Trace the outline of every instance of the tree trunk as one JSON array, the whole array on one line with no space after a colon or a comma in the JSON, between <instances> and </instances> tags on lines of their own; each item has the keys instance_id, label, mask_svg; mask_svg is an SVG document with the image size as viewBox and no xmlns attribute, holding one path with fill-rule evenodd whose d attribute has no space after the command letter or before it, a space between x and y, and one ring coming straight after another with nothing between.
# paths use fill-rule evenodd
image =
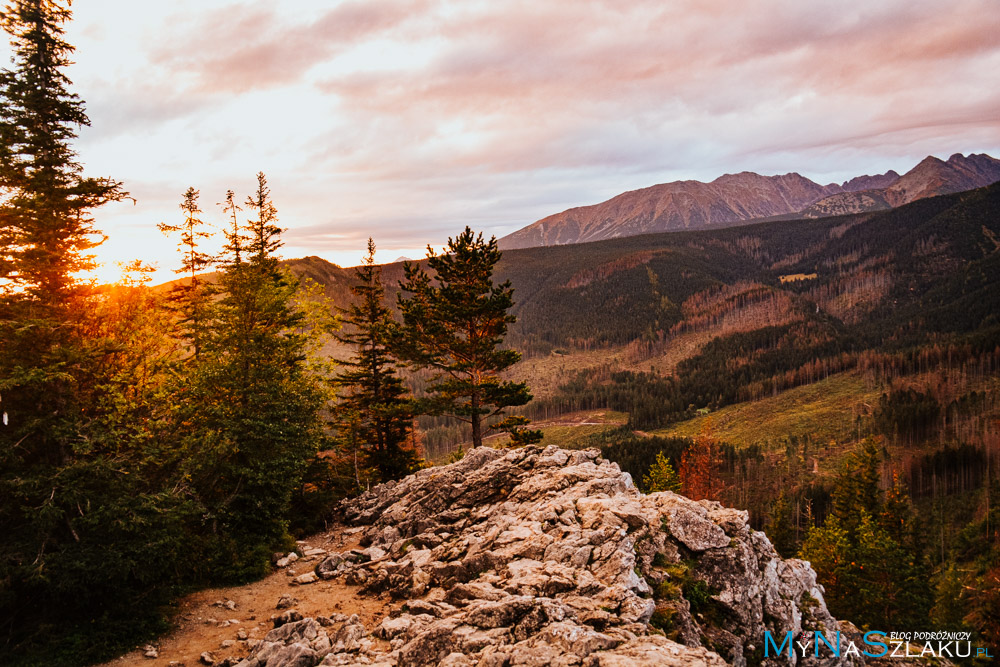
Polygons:
<instances>
[{"instance_id":1,"label":"tree trunk","mask_svg":"<svg viewBox=\"0 0 1000 667\"><path fill-rule=\"evenodd\" d=\"M478 392L473 392L471 399L472 414L471 417L472 433L473 449L482 445L481 419L481 415L479 411L480 398Z\"/></svg>"}]
</instances>

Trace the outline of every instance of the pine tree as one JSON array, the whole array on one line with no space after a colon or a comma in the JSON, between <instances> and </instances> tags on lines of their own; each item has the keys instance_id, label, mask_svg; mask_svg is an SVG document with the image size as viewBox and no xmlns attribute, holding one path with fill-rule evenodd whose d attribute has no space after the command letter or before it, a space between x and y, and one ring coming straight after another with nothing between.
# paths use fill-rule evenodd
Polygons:
<instances>
[{"instance_id":1,"label":"pine tree","mask_svg":"<svg viewBox=\"0 0 1000 667\"><path fill-rule=\"evenodd\" d=\"M783 490L772 505L765 531L776 551L784 557L791 557L795 551L795 533L791 520L791 508L786 495Z\"/></svg>"},{"instance_id":2,"label":"pine tree","mask_svg":"<svg viewBox=\"0 0 1000 667\"><path fill-rule=\"evenodd\" d=\"M96 651L107 651L108 642L92 638L95 620L112 619L129 629L147 615L166 574L174 570L181 539L171 542L187 515L181 497L158 485L162 471L155 455L150 425L157 420L155 401L165 350L154 299L145 288L99 290L78 275L95 265L89 253L101 240L91 215L96 208L126 196L120 184L109 179L86 177L71 145L78 128L89 123L82 102L68 90L71 83L64 72L73 49L63 38L63 24L71 18L67 3L54 0L18 0L5 7L0 22L11 37L15 66L0 73L0 316L0 535L0 618L3 622L0 662L7 663L7 650L26 652L40 637L58 644L57 633L71 632L77 622L90 621L91 636L78 635L76 659L88 663Z\"/></svg>"},{"instance_id":3,"label":"pine tree","mask_svg":"<svg viewBox=\"0 0 1000 667\"><path fill-rule=\"evenodd\" d=\"M82 101L67 90L71 82L62 70L69 65L73 47L63 40L62 24L71 18L71 12L56 0L17 0L3 11L0 22L11 37L17 67L0 72L0 188L6 191L0 214L0 277L33 302L34 312L64 311L85 287L75 275L94 266L88 252L100 242L89 211L126 196L119 183L107 178L85 178L70 143L76 136L76 128L89 124Z\"/></svg>"},{"instance_id":4,"label":"pine tree","mask_svg":"<svg viewBox=\"0 0 1000 667\"><path fill-rule=\"evenodd\" d=\"M655 463L650 468L648 473L643 479L643 485L649 493L664 491L671 491L677 493L681 492L682 485L680 477L671 464L670 459L661 452L657 452Z\"/></svg>"},{"instance_id":5,"label":"pine tree","mask_svg":"<svg viewBox=\"0 0 1000 667\"><path fill-rule=\"evenodd\" d=\"M384 289L381 279L381 268L375 264L375 246L373 240L368 239L368 253L355 272L357 282L351 289L356 301L348 308L342 310L347 329L337 336L340 341L351 346L355 352L353 358L339 362L344 368L334 381L342 393L336 414L338 431L345 442L359 444L365 460L363 466L378 469L380 481L400 478L416 469L419 462L418 453L407 447L414 420L413 404L397 371L396 361L389 350L398 326L384 303Z\"/></svg>"},{"instance_id":6,"label":"pine tree","mask_svg":"<svg viewBox=\"0 0 1000 667\"><path fill-rule=\"evenodd\" d=\"M809 562L826 591L826 601L831 611L839 618L847 618L848 607L851 603L852 583L850 578L851 558L851 538L836 515L830 514L822 526L810 525L799 552L799 557Z\"/></svg>"},{"instance_id":7,"label":"pine tree","mask_svg":"<svg viewBox=\"0 0 1000 667\"><path fill-rule=\"evenodd\" d=\"M292 494L324 437L320 412L326 397L321 381L308 362L310 339L325 332L322 327L311 326L297 301L298 281L279 266L276 251L281 247L281 231L264 174L257 175L258 188L246 203L253 215L235 234L246 239L226 253L219 278L221 297L213 308L205 333L202 352L180 392L188 411L178 416L187 429L188 475L210 517L210 529L217 539L218 568L238 580L266 572L270 552L287 540L288 512Z\"/></svg>"},{"instance_id":8,"label":"pine tree","mask_svg":"<svg viewBox=\"0 0 1000 667\"><path fill-rule=\"evenodd\" d=\"M184 222L178 225L158 224L158 229L165 234L179 233L180 239L178 246L182 256L181 267L175 272L188 274L189 279L187 283L182 282L174 286L171 291L171 299L181 317L180 323L185 329L186 337L190 340L194 355L198 356L211 291L208 285L203 285L198 275L212 264L213 257L200 249L200 241L211 237L211 234L201 230L206 224L198 217L202 212L198 206L199 191L190 186L184 194L180 207L184 214Z\"/></svg>"},{"instance_id":9,"label":"pine tree","mask_svg":"<svg viewBox=\"0 0 1000 667\"><path fill-rule=\"evenodd\" d=\"M932 601L928 572L920 545L912 529L912 512L905 489L897 477L884 500L879 487L881 476L881 452L876 439L868 438L846 460L835 486L833 510L822 527L811 527L801 548L800 557L811 561L828 593L827 601L834 615L848 619L865 628L886 627L912 627L919 629L925 626Z\"/></svg>"},{"instance_id":10,"label":"pine tree","mask_svg":"<svg viewBox=\"0 0 1000 667\"><path fill-rule=\"evenodd\" d=\"M487 241L467 227L457 238L450 238L444 254L438 255L428 248L427 266L436 273L433 278L417 264L406 262L405 281L400 285L399 306L403 316L399 351L415 368L429 368L435 373L428 388L429 399L424 403L431 414L449 414L471 425L473 447L482 446L484 429L496 426L487 423L491 418L501 416L508 407L524 405L531 400L527 384L501 380L500 374L521 359L519 352L501 347L509 325L517 319L508 312L513 306L513 290L509 281L494 286L492 275L501 255L495 237ZM508 421L501 427L510 429L519 438L524 423Z\"/></svg>"},{"instance_id":11,"label":"pine tree","mask_svg":"<svg viewBox=\"0 0 1000 667\"><path fill-rule=\"evenodd\" d=\"M228 256L229 262L238 265L243 261L243 256L248 240L239 222L239 212L243 210L235 201L235 193L231 190L227 190L222 209L230 222L230 228L224 231L226 242L223 248L224 256Z\"/></svg>"},{"instance_id":12,"label":"pine tree","mask_svg":"<svg viewBox=\"0 0 1000 667\"><path fill-rule=\"evenodd\" d=\"M67 89L71 83L63 72L74 48L63 40L62 24L72 16L62 3L49 0L24 0L10 4L0 17L14 48L16 68L0 72L0 188L5 192L0 207L0 369L0 393L7 422L0 432L0 446L17 459L59 465L70 457L70 439L78 437L78 420L82 409L73 393L87 355L79 320L91 288L76 275L94 265L87 252L98 244L90 212L104 203L125 197L119 183L106 179L85 178L71 145L78 127L89 123L82 102Z\"/></svg>"},{"instance_id":13,"label":"pine tree","mask_svg":"<svg viewBox=\"0 0 1000 667\"><path fill-rule=\"evenodd\" d=\"M881 510L881 467L882 463L880 441L872 437L864 439L857 449L845 458L834 489L832 510L846 527L852 531L857 527L860 511L864 510L869 516L878 517Z\"/></svg>"}]
</instances>

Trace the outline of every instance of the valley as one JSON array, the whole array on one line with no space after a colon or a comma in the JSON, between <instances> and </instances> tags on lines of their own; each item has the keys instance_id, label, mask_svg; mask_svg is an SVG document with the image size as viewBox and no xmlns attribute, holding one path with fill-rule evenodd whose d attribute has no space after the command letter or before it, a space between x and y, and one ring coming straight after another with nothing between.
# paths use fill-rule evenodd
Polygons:
<instances>
[{"instance_id":1,"label":"valley","mask_svg":"<svg viewBox=\"0 0 1000 667\"><path fill-rule=\"evenodd\" d=\"M860 465L891 498L894 488L909 490L915 512L907 529L935 537L935 547L916 546L939 588L905 608L919 617L948 618L941 597L950 586L974 586L988 575L997 509L990 500L1000 460L1000 321L1000 184L969 191L923 198L892 209L826 217L769 221L715 230L652 234L579 244L507 250L497 268L498 278L514 285L516 322L506 340L524 356L504 377L529 383L535 399L521 410L544 433L544 443L573 449L598 448L646 490L659 456L670 462L690 495L704 483L707 496L748 511L752 526L766 530L781 554L816 557L818 529L843 515L845 483ZM468 432L442 418L421 418L424 453L435 462L453 461ZM324 285L329 295L341 294L346 280L331 268ZM391 303L401 264L383 267ZM962 607L988 608L989 595L969 592ZM859 614L832 591L834 613ZM501 436L487 441L494 448L508 442ZM894 545L918 545L902 535ZM697 482L689 465L702 465ZM821 576L830 576L828 566L818 564Z\"/></svg>"}]
</instances>

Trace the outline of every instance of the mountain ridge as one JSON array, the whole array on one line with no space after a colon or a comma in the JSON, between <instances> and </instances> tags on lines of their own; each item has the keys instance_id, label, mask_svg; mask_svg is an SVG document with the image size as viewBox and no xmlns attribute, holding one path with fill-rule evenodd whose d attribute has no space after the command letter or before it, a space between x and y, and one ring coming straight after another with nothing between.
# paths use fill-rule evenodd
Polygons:
<instances>
[{"instance_id":1,"label":"mountain ridge","mask_svg":"<svg viewBox=\"0 0 1000 667\"><path fill-rule=\"evenodd\" d=\"M1000 179L1000 161L985 154L971 154L967 157L957 153L945 161L933 156L926 157L912 169L888 185L880 188L875 187L837 194L818 201L799 213L804 217L823 217L848 213L857 213L894 208L926 197L955 193L988 185Z\"/></svg>"},{"instance_id":2,"label":"mountain ridge","mask_svg":"<svg viewBox=\"0 0 1000 667\"><path fill-rule=\"evenodd\" d=\"M883 174L857 176L842 183L819 184L795 172L770 176L745 171L734 174L725 174L708 183L692 180L676 181L625 192L598 204L576 207L546 217L498 240L502 250L577 243L668 231L709 229L769 218L811 218L888 209L926 197L957 192L988 185L1000 179L1000 161L985 154L971 154L967 157L955 153L946 162L930 155L902 176L891 169Z\"/></svg>"}]
</instances>

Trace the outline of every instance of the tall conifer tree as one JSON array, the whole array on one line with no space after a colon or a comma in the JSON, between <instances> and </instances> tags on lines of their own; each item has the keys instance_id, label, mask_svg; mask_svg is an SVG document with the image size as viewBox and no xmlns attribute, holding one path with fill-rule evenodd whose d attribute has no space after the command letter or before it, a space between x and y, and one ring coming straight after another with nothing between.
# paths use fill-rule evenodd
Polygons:
<instances>
[{"instance_id":1,"label":"tall conifer tree","mask_svg":"<svg viewBox=\"0 0 1000 667\"><path fill-rule=\"evenodd\" d=\"M193 367L186 401L193 411L182 420L188 425L189 475L211 519L211 531L218 536L219 566L235 579L263 573L268 566L269 554L287 538L287 513L291 497L311 456L317 452L322 436L321 410L326 395L306 360L310 337L319 332L310 327L296 301L299 282L279 265L276 253L281 244L277 215L264 174L257 175L257 190L245 202L253 217L233 230L218 278L222 296L212 309L199 361Z\"/></svg>"},{"instance_id":2,"label":"tall conifer tree","mask_svg":"<svg viewBox=\"0 0 1000 667\"><path fill-rule=\"evenodd\" d=\"M0 186L9 193L0 209L0 277L26 293L39 307L60 309L70 307L70 301L84 286L74 274L93 267L93 259L86 253L100 242L89 211L108 202L122 199L126 195L118 182L109 179L84 177L71 143L76 137L76 128L90 124L81 100L67 89L72 84L64 72L74 48L64 40L62 24L72 18L66 3L55 0L19 0L8 5L0 16L3 28L10 36L15 55L15 68L0 71Z\"/></svg>"},{"instance_id":3,"label":"tall conifer tree","mask_svg":"<svg viewBox=\"0 0 1000 667\"><path fill-rule=\"evenodd\" d=\"M74 372L81 362L79 315L91 287L79 279L78 272L94 267L88 251L98 244L90 212L96 207L126 196L118 182L84 177L71 143L78 127L89 124L82 102L67 89L71 83L64 72L74 48L63 40L62 24L72 16L63 3L50 0L22 0L7 5L0 18L15 51L14 68L0 71L0 188L6 193L0 206L0 339L4 352L0 361L0 392L7 423L0 431L0 439L18 443L18 450L56 465L68 458L68 441L79 430L72 424L81 412L73 394Z\"/></svg>"},{"instance_id":4,"label":"tall conifer tree","mask_svg":"<svg viewBox=\"0 0 1000 667\"><path fill-rule=\"evenodd\" d=\"M827 601L832 612L861 626L878 627L920 627L927 619L932 600L928 582L929 576L920 545L911 531L912 511L906 490L897 479L885 498L880 488L882 460L879 442L868 437L846 460L835 484L833 508L822 526L811 526L800 549L800 557L810 561L827 591Z\"/></svg>"},{"instance_id":5,"label":"tall conifer tree","mask_svg":"<svg viewBox=\"0 0 1000 667\"><path fill-rule=\"evenodd\" d=\"M158 224L158 229L166 235L180 233L178 248L182 256L181 267L175 272L187 274L189 280L175 285L171 291L171 299L181 316L181 324L185 327L187 336L193 348L194 355L198 356L211 290L201 280L198 275L212 265L213 257L201 249L201 242L212 235L208 232L202 231L206 224L199 217L202 212L198 205L199 191L190 186L184 194L180 207L184 214L184 220L181 224L173 225L165 223Z\"/></svg>"},{"instance_id":6,"label":"tall conifer tree","mask_svg":"<svg viewBox=\"0 0 1000 667\"><path fill-rule=\"evenodd\" d=\"M341 362L344 368L334 382L342 391L337 412L337 424L343 439L360 444L366 459L366 468L376 468L382 481L399 478L413 471L418 463L417 452L405 445L411 434L414 416L413 405L398 373L396 361L389 349L398 326L384 302L385 291L381 279L381 268L375 264L375 243L368 239L368 252L362 264L355 271L356 283L351 289L356 301L343 311L346 328L337 338L354 349L353 358Z\"/></svg>"},{"instance_id":7,"label":"tall conifer tree","mask_svg":"<svg viewBox=\"0 0 1000 667\"><path fill-rule=\"evenodd\" d=\"M63 39L63 24L71 18L67 2L56 0L19 0L6 4L0 20L13 45L14 67L0 72L0 256L0 490L0 662L7 663L8 651L24 653L87 622L89 634L76 636L76 660L87 663L109 648L96 631L115 625L126 633L147 618L166 575L176 567L183 502L175 493L156 486L160 463L151 453L149 424L156 420L154 398L166 349L155 311L155 297L142 288L123 287L100 291L78 274L95 266L89 252L102 240L92 221L93 209L126 196L118 181L86 177L71 145L78 128L89 123L81 100L68 90L71 83L64 72L74 48Z\"/></svg>"},{"instance_id":8,"label":"tall conifer tree","mask_svg":"<svg viewBox=\"0 0 1000 667\"><path fill-rule=\"evenodd\" d=\"M495 237L487 241L467 227L462 233L449 241L444 253L438 256L428 247L427 266L435 272L433 279L420 265L407 262L402 290L398 300L403 319L400 353L415 367L432 369L435 373L428 389L427 411L436 414L449 414L471 425L473 447L481 446L489 418L501 416L508 407L525 405L532 399L527 384L502 380L500 374L521 359L519 352L501 347L509 325L517 319L509 312L513 305L513 290L509 281L495 286L492 274L501 255ZM524 418L505 419L502 427L511 430L516 442L540 440L539 432L524 430Z\"/></svg>"}]
</instances>

